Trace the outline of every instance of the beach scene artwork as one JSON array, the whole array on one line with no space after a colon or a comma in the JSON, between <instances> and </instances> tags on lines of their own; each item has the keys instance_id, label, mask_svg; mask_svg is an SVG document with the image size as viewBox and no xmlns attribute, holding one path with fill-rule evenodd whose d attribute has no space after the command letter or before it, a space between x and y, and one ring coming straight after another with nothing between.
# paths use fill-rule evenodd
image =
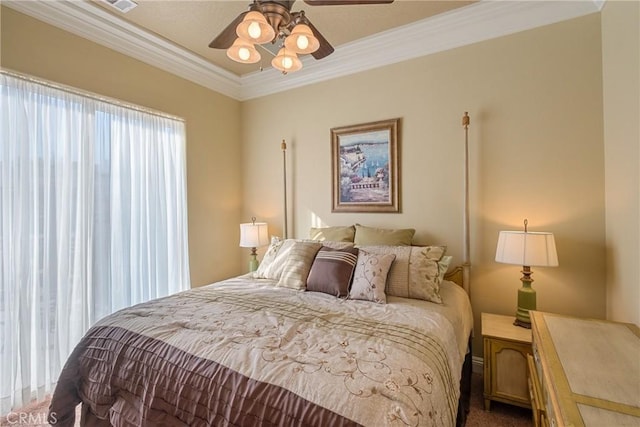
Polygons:
<instances>
[{"instance_id":1,"label":"beach scene artwork","mask_svg":"<svg viewBox=\"0 0 640 427\"><path fill-rule=\"evenodd\" d=\"M351 134L344 134L339 136L339 200L341 204L361 203L366 204L387 204L391 203L390 182L390 133L389 129Z\"/></svg>"}]
</instances>

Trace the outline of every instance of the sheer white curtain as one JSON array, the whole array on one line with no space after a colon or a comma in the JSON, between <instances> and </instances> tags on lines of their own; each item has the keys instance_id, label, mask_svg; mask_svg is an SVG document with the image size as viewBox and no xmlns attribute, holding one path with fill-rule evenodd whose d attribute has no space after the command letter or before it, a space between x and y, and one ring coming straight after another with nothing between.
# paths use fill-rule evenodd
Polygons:
<instances>
[{"instance_id":1,"label":"sheer white curtain","mask_svg":"<svg viewBox=\"0 0 640 427\"><path fill-rule=\"evenodd\" d=\"M185 155L185 131L183 121L145 112L2 72L0 81L0 414L51 392L61 368L77 341L97 319L124 307L189 288L187 232Z\"/></svg>"}]
</instances>

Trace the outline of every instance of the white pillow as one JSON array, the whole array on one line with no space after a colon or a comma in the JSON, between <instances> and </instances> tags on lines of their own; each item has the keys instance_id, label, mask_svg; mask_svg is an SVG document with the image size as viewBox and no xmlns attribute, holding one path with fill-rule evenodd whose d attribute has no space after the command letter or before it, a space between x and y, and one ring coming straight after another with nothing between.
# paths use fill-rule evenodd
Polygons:
<instances>
[{"instance_id":1,"label":"white pillow","mask_svg":"<svg viewBox=\"0 0 640 427\"><path fill-rule=\"evenodd\" d=\"M361 248L359 252L349 296L352 299L367 300L382 304L386 304L385 284L389 270L395 258L394 254L382 254L380 255L365 251Z\"/></svg>"}]
</instances>

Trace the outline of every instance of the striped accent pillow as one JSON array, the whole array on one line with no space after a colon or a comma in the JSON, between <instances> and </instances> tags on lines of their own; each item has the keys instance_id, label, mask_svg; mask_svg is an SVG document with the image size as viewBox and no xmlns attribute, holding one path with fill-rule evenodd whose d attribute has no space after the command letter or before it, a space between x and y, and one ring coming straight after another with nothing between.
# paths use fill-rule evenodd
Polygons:
<instances>
[{"instance_id":1,"label":"striped accent pillow","mask_svg":"<svg viewBox=\"0 0 640 427\"><path fill-rule=\"evenodd\" d=\"M341 250L326 247L322 247L317 254L308 277L306 286L308 291L322 292L339 297L344 297L348 295L350 284L358 257L358 248L349 248Z\"/></svg>"},{"instance_id":2,"label":"striped accent pillow","mask_svg":"<svg viewBox=\"0 0 640 427\"><path fill-rule=\"evenodd\" d=\"M318 251L322 247L322 243L301 242L295 242L291 248L287 258L284 264L280 278L276 286L290 288L300 290L304 290L309 272L315 256Z\"/></svg>"}]
</instances>

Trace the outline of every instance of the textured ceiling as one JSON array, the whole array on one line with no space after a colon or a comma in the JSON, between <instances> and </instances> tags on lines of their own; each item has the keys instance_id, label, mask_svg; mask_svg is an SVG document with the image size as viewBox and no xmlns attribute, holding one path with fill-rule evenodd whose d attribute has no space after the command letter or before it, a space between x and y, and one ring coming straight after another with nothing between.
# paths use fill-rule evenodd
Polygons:
<instances>
[{"instance_id":1,"label":"textured ceiling","mask_svg":"<svg viewBox=\"0 0 640 427\"><path fill-rule=\"evenodd\" d=\"M136 8L127 13L122 13L111 6L99 0L94 0L93 4L124 20L159 36L200 56L210 62L237 75L255 72L261 64L239 64L227 58L224 50L212 49L208 47L209 43L238 15L247 9L251 1L224 1L212 0L202 1L180 0L139 0ZM338 46L381 32L468 5L474 1L448 0L440 1L424 0L420 1L398 0L386 5L349 5L311 6L299 0L293 4L292 11L304 10L308 18L334 47ZM265 68L270 66L270 55L265 51L261 51L263 57L262 64Z\"/></svg>"}]
</instances>

